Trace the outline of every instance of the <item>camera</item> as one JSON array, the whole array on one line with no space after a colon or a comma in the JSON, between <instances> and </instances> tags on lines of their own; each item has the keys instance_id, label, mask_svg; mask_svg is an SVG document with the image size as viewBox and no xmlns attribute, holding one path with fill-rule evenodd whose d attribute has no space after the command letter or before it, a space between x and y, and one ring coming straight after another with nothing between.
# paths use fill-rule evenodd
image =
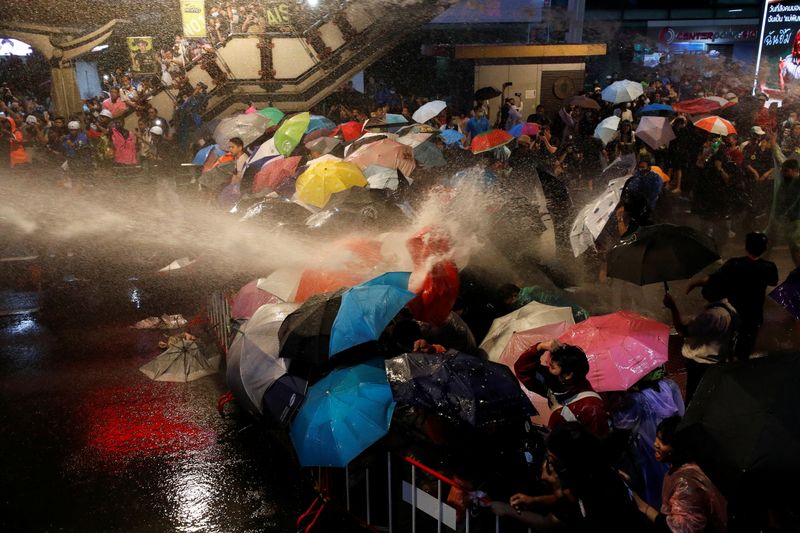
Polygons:
<instances>
[{"instance_id":1,"label":"camera","mask_svg":"<svg viewBox=\"0 0 800 533\"><path fill-rule=\"evenodd\" d=\"M504 88L506 88L511 86L514 84L511 82L506 82L501 86Z\"/></svg>"},{"instance_id":2,"label":"camera","mask_svg":"<svg viewBox=\"0 0 800 533\"><path fill-rule=\"evenodd\" d=\"M519 98L523 97L522 96L522 93L518 92L513 94L515 95L515 96Z\"/></svg>"}]
</instances>

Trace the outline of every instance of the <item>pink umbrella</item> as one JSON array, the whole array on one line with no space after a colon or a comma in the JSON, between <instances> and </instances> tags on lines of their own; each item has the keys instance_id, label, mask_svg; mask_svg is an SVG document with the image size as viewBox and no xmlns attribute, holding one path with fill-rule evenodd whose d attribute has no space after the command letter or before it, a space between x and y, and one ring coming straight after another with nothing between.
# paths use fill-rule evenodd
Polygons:
<instances>
[{"instance_id":1,"label":"pink umbrella","mask_svg":"<svg viewBox=\"0 0 800 533\"><path fill-rule=\"evenodd\" d=\"M281 299L274 295L257 287L258 279L251 281L241 288L234 298L231 307L231 317L234 319L249 319L260 306L267 304L282 303Z\"/></svg>"},{"instance_id":2,"label":"pink umbrella","mask_svg":"<svg viewBox=\"0 0 800 533\"><path fill-rule=\"evenodd\" d=\"M301 156L294 156L286 158L282 156L278 156L267 162L254 177L253 186L253 193L257 193L265 188L276 190L295 172L302 158Z\"/></svg>"},{"instance_id":3,"label":"pink umbrella","mask_svg":"<svg viewBox=\"0 0 800 533\"><path fill-rule=\"evenodd\" d=\"M611 314L592 317L571 327L559 337L559 341L578 346L586 353L590 367L588 379L597 392L626 390L647 374L665 363L668 357L669 326L629 311L619 311Z\"/></svg>"},{"instance_id":4,"label":"pink umbrella","mask_svg":"<svg viewBox=\"0 0 800 533\"><path fill-rule=\"evenodd\" d=\"M539 124L533 123L528 122L528 123L523 124L521 135L527 135L533 137L539 134L540 128Z\"/></svg>"},{"instance_id":5,"label":"pink umbrella","mask_svg":"<svg viewBox=\"0 0 800 533\"><path fill-rule=\"evenodd\" d=\"M556 338L563 334L570 325L564 321L514 333L497 361L504 364L514 371L514 365L519 357L527 350L536 344ZM522 389L531 401L539 414L531 418L534 423L547 426L551 412L547 399L529 390L520 383Z\"/></svg>"}]
</instances>

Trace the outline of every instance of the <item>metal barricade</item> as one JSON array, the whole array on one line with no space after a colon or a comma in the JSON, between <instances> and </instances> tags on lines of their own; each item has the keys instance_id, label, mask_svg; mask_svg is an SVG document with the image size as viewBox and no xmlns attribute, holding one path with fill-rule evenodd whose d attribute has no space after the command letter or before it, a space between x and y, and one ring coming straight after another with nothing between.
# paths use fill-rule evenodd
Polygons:
<instances>
[{"instance_id":1,"label":"metal barricade","mask_svg":"<svg viewBox=\"0 0 800 533\"><path fill-rule=\"evenodd\" d=\"M210 297L207 311L209 323L223 353L227 354L228 347L230 343L232 330L231 329L231 316L229 303L225 293L221 291L213 292Z\"/></svg>"}]
</instances>

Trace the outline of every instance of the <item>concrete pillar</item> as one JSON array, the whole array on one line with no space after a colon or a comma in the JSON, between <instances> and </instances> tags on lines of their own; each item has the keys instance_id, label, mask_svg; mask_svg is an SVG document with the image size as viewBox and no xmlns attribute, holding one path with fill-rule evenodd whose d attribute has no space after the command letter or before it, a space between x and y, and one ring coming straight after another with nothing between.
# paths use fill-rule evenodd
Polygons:
<instances>
[{"instance_id":1,"label":"concrete pillar","mask_svg":"<svg viewBox=\"0 0 800 533\"><path fill-rule=\"evenodd\" d=\"M74 64L71 62L56 64L55 61L51 67L51 77L52 81L51 90L51 95L55 114L67 117L71 114L82 112L82 106L80 94L76 78Z\"/></svg>"},{"instance_id":2,"label":"concrete pillar","mask_svg":"<svg viewBox=\"0 0 800 533\"><path fill-rule=\"evenodd\" d=\"M585 7L585 0L569 0L568 4L567 15L569 23L569 28L566 35L566 43L581 43L583 30Z\"/></svg>"}]
</instances>

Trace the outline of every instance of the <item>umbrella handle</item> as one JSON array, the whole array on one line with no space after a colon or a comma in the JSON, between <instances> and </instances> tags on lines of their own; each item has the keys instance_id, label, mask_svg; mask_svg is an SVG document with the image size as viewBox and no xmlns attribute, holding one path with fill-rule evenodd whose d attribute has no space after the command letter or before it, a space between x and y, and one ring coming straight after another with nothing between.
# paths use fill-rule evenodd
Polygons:
<instances>
[{"instance_id":1,"label":"umbrella handle","mask_svg":"<svg viewBox=\"0 0 800 533\"><path fill-rule=\"evenodd\" d=\"M665 292L668 293L670 292L670 289L667 281L663 281Z\"/></svg>"}]
</instances>

